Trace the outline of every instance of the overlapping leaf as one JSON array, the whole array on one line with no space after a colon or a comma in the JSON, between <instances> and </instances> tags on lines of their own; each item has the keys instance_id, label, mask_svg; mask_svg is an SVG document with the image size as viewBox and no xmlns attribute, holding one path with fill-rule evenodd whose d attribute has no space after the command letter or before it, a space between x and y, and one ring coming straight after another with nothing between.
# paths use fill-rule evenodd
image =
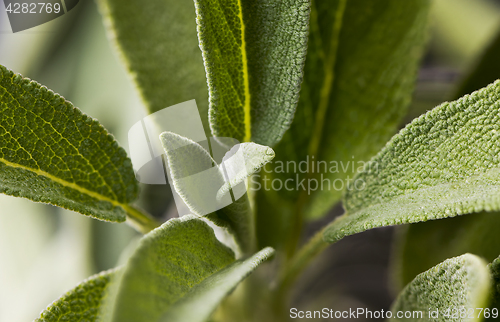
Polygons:
<instances>
[{"instance_id":1,"label":"overlapping leaf","mask_svg":"<svg viewBox=\"0 0 500 322\"><path fill-rule=\"evenodd\" d=\"M376 227L416 222L455 216L474 212L500 210L500 183L497 178L500 171L500 160L498 156L500 149L500 80L489 86L453 102L443 104L415 120L393 138L386 146L355 179L364 189L354 189L347 192L344 202L346 214L331 224L325 232L325 240L333 242L345 236Z\"/></svg>"},{"instance_id":2,"label":"overlapping leaf","mask_svg":"<svg viewBox=\"0 0 500 322\"><path fill-rule=\"evenodd\" d=\"M110 284L114 271L107 271L91 277L61 297L44 310L39 317L33 322L46 322L69 321L85 321L92 322L97 321L102 301L105 296Z\"/></svg>"},{"instance_id":3,"label":"overlapping leaf","mask_svg":"<svg viewBox=\"0 0 500 322\"><path fill-rule=\"evenodd\" d=\"M199 37L206 67L210 97L210 124L214 137L232 137L241 142L250 141L269 146L276 144L290 125L296 108L306 50L309 14L309 0L291 0L272 2L263 0L253 1L229 0L220 1L208 0L195 0L196 7Z\"/></svg>"},{"instance_id":4,"label":"overlapping leaf","mask_svg":"<svg viewBox=\"0 0 500 322\"><path fill-rule=\"evenodd\" d=\"M482 256L491 262L500 252L500 243L498 231L500 227L500 217L497 212L492 214L479 214L472 216L450 219L445 222L441 221L434 221L411 225L403 233L398 235L397 245L405 245L398 249L395 262L400 280L398 284L405 284L415 277L418 273L422 272L447 258L468 252ZM469 74L462 82L455 94L457 98L487 85L500 77L500 64L497 58L500 54L500 32L478 60L477 64ZM438 243L441 247L432 247Z\"/></svg>"},{"instance_id":5,"label":"overlapping leaf","mask_svg":"<svg viewBox=\"0 0 500 322\"><path fill-rule=\"evenodd\" d=\"M489 266L490 271L491 271L493 282L493 287L491 303L490 307L499 309L500 307L500 257L497 257Z\"/></svg>"},{"instance_id":6,"label":"overlapping leaf","mask_svg":"<svg viewBox=\"0 0 500 322\"><path fill-rule=\"evenodd\" d=\"M208 92L204 67L196 33L196 16L193 1L163 0L150 0L145 2L110 0L99 0L100 7L108 27L110 37L115 40L129 70L134 77L150 113L158 111L166 107L190 100L195 99L205 125L208 131Z\"/></svg>"},{"instance_id":7,"label":"overlapping leaf","mask_svg":"<svg viewBox=\"0 0 500 322\"><path fill-rule=\"evenodd\" d=\"M203 147L191 140L170 132L164 132L161 136L161 141L166 153L174 187L183 200L193 213L200 216L210 215L209 218L219 225L226 226L236 235L236 239L244 251L251 251L254 247L254 228L252 215L244 184L245 179L259 169L274 157L274 152L271 148L253 143L243 143L236 146L223 157L223 161L220 166ZM234 195L236 187L240 193Z\"/></svg>"},{"instance_id":8,"label":"overlapping leaf","mask_svg":"<svg viewBox=\"0 0 500 322\"><path fill-rule=\"evenodd\" d=\"M204 222L192 216L186 216L181 219L173 219L144 237L124 267L99 274L88 279L49 306L35 322L70 321L138 321L184 321L188 322L205 321L227 295L233 291L235 287L263 262L273 255L274 251L269 247L245 259L235 261L233 252L216 239L212 229Z\"/></svg>"},{"instance_id":9,"label":"overlapping leaf","mask_svg":"<svg viewBox=\"0 0 500 322\"><path fill-rule=\"evenodd\" d=\"M108 132L95 120L85 115L62 97L33 81L0 66L0 191L6 194L52 204L103 220L120 222L125 220L127 212L132 217L143 218L143 215L128 204L137 197L138 189L131 163L125 152Z\"/></svg>"},{"instance_id":10,"label":"overlapping leaf","mask_svg":"<svg viewBox=\"0 0 500 322\"><path fill-rule=\"evenodd\" d=\"M314 0L312 4L308 50L304 76L297 112L291 127L275 150L277 156L270 168L274 173L265 175L268 180L289 181L288 189L283 188L278 191L263 191L258 196L258 228L264 231L260 239L276 236L275 232L288 224L298 212L311 219L322 217L341 197L352 177L367 160L378 152L396 130L410 100L417 67L423 49L429 4L427 0L400 1L396 0L373 1L367 0L350 0L320 1Z\"/></svg>"},{"instance_id":11,"label":"overlapping leaf","mask_svg":"<svg viewBox=\"0 0 500 322\"><path fill-rule=\"evenodd\" d=\"M393 305L392 312L396 321L460 321L469 321L470 309L474 312L471 320L475 319L480 312L475 308L487 308L489 299L491 284L491 276L485 262L478 257L470 254L466 254L462 256L450 259L417 276L400 294ZM460 316L452 318L453 309L459 310L465 307L467 313L465 318ZM398 312L411 313L412 317L397 317ZM429 314L438 311L438 315L429 316ZM422 312L420 316L414 312ZM450 315L446 316L447 309Z\"/></svg>"},{"instance_id":12,"label":"overlapping leaf","mask_svg":"<svg viewBox=\"0 0 500 322\"><path fill-rule=\"evenodd\" d=\"M174 321L205 321L215 309L220 301L262 262L272 255L272 249L265 249L246 260L235 261L233 252L217 240L211 228L201 220L191 216L185 216L179 219L172 219L143 238L127 264L123 273L116 298L112 321L128 322L173 320L168 318L175 317Z\"/></svg>"},{"instance_id":13,"label":"overlapping leaf","mask_svg":"<svg viewBox=\"0 0 500 322\"><path fill-rule=\"evenodd\" d=\"M494 260L500 253L500 236L498 232L500 227L500 213L481 213L458 217L409 225L404 233L404 239L399 239L397 244L400 245L396 255L395 266L399 285L403 286L410 282L414 277L446 259L466 253L470 253L480 256L490 262Z\"/></svg>"}]
</instances>

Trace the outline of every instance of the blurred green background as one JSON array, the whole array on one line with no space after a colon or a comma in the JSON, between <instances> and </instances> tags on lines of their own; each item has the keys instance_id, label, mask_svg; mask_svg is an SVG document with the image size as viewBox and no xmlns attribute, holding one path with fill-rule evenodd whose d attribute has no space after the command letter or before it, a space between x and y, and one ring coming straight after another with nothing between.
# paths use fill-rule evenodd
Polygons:
<instances>
[{"instance_id":1,"label":"blurred green background","mask_svg":"<svg viewBox=\"0 0 500 322\"><path fill-rule=\"evenodd\" d=\"M26 200L0 195L0 322L30 321L52 301L87 277L99 271L114 267L123 249L138 234L127 225L101 222L48 205L36 204ZM0 63L12 70L38 81L71 101L84 112L100 121L127 150L127 130L145 115L145 109L133 84L107 38L95 3L90 0L82 0L77 7L60 18L40 26L15 34L11 32L4 6L0 6ZM500 33L500 0L434 0L428 49L420 71L413 101L406 122L427 111L443 101L452 99L460 83L477 64L484 51ZM296 291L295 301L303 310L335 305L339 308L346 307L388 308L392 300L388 273L394 228L384 228L349 237L329 248L303 277ZM167 187L143 187L141 201L156 216L167 218L176 214ZM308 231L312 232L342 211L339 207L320 222L311 223Z\"/></svg>"}]
</instances>

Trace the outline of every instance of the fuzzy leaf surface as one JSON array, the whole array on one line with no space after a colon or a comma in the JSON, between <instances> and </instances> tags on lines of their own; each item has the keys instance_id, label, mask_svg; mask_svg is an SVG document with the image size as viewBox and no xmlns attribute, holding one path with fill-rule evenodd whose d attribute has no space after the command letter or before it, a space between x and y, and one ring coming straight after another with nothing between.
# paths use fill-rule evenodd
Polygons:
<instances>
[{"instance_id":1,"label":"fuzzy leaf surface","mask_svg":"<svg viewBox=\"0 0 500 322\"><path fill-rule=\"evenodd\" d=\"M235 261L233 252L217 240L212 229L203 221L193 216L186 216L170 220L144 237L125 267L114 306L114 312L112 321L126 322L131 321L162 321L164 314L174 314L180 321L193 313L188 311L201 312L197 317L200 321L206 320L222 298L226 295L260 263L266 259L272 254L272 250L266 249L246 261Z\"/></svg>"},{"instance_id":2,"label":"fuzzy leaf surface","mask_svg":"<svg viewBox=\"0 0 500 322\"><path fill-rule=\"evenodd\" d=\"M268 247L246 259L237 261L218 272L212 275L199 284L195 286L164 315L161 320L165 322L171 321L184 322L202 322L206 320L226 295L232 292L236 286L257 268L260 264L268 259L274 254L274 250Z\"/></svg>"},{"instance_id":3,"label":"fuzzy leaf surface","mask_svg":"<svg viewBox=\"0 0 500 322\"><path fill-rule=\"evenodd\" d=\"M447 260L442 263L419 275L409 284L405 288L399 295L394 304L392 310L394 317L398 311L422 311L422 318L415 317L411 318L395 319L398 321L429 321L435 322L442 321L468 321L475 320L475 318L469 319L445 317L443 313L450 308L460 308L465 307L467 310L487 307L491 288L491 279L490 272L484 261L475 255L467 254ZM440 314L437 318L429 318L429 309L434 310L438 309Z\"/></svg>"},{"instance_id":4,"label":"fuzzy leaf surface","mask_svg":"<svg viewBox=\"0 0 500 322\"><path fill-rule=\"evenodd\" d=\"M310 3L306 0L264 1L226 0L222 1L208 0L195 0L200 45L204 59L210 94L209 117L212 134L217 137L231 137L241 142L250 141L269 146L273 146L280 140L292 121L297 104L306 51Z\"/></svg>"},{"instance_id":5,"label":"fuzzy leaf surface","mask_svg":"<svg viewBox=\"0 0 500 322\"><path fill-rule=\"evenodd\" d=\"M480 256L490 262L494 260L500 253L500 236L498 232L500 228L500 214L496 212L488 213L473 214L451 218L408 225L402 235L397 241L395 245L401 245L397 251L395 263L398 276L397 284L403 286L410 282L414 277L446 259L466 253L470 253Z\"/></svg>"},{"instance_id":6,"label":"fuzzy leaf surface","mask_svg":"<svg viewBox=\"0 0 500 322\"><path fill-rule=\"evenodd\" d=\"M93 322L97 320L102 299L106 294L107 289L110 284L111 279L114 273L113 271L107 271L93 276L86 280L54 302L44 310L38 318L33 322L47 322L70 321L80 321Z\"/></svg>"},{"instance_id":7,"label":"fuzzy leaf surface","mask_svg":"<svg viewBox=\"0 0 500 322\"><path fill-rule=\"evenodd\" d=\"M138 188L130 159L110 134L95 120L84 114L61 96L33 81L0 66L0 192L10 195L27 198L33 201L48 203L103 220L121 222L125 220L127 213L138 213L128 204L135 199L138 193Z\"/></svg>"},{"instance_id":8,"label":"fuzzy leaf surface","mask_svg":"<svg viewBox=\"0 0 500 322\"><path fill-rule=\"evenodd\" d=\"M249 250L253 248L254 233L249 202L245 190L241 191L244 195L232 201L233 195L229 194L230 190L244 184L246 178L257 171L274 157L274 152L271 148L253 143L242 143L233 147L226 155L219 166L209 153L199 144L189 139L170 132L163 132L160 137L167 156L170 172L175 189L193 213L200 216L211 215L207 217L220 226L227 226L236 236L237 241L244 250ZM228 177L227 172L231 172L233 174Z\"/></svg>"},{"instance_id":9,"label":"fuzzy leaf surface","mask_svg":"<svg viewBox=\"0 0 500 322\"><path fill-rule=\"evenodd\" d=\"M498 155L500 151L500 80L489 86L453 102L446 102L415 120L390 140L386 146L355 179L364 184L364 189L347 191L344 201L346 214L333 222L325 231L325 241L334 242L345 236L376 227L418 222L449 217L483 211L500 210L500 184L499 180L500 162Z\"/></svg>"},{"instance_id":10,"label":"fuzzy leaf surface","mask_svg":"<svg viewBox=\"0 0 500 322\"><path fill-rule=\"evenodd\" d=\"M496 258L500 252L500 236L497 232L500 228L500 217L498 213L482 213L469 216L455 218L444 221L432 221L410 225L398 236L397 245L404 245L397 249L395 265L399 275L397 283L404 285L420 273L448 258L468 252L478 255L490 261ZM486 86L497 79L500 75L500 63L497 58L500 54L500 31L478 59L476 64L459 86L454 96L458 98ZM432 247L438 243L441 247Z\"/></svg>"},{"instance_id":11,"label":"fuzzy leaf surface","mask_svg":"<svg viewBox=\"0 0 500 322\"><path fill-rule=\"evenodd\" d=\"M269 176L271 180L278 179L282 182L291 179L294 184L306 178L305 186L294 185L290 192L285 189L261 193L273 204L286 205L293 211L299 207L309 219L320 218L340 199L347 183L364 163L376 154L396 131L410 101L417 69L424 46L429 4L428 0L414 0L402 2L397 0L372 1L368 0L354 0L316 1L312 2L309 42L301 93L294 121L281 142L276 147L277 157L274 161L274 173ZM296 165L309 163L308 170L294 170L291 166L281 171L278 162L287 165L291 160ZM312 189L307 192L309 180L316 180L320 185L311 184ZM283 210L275 209L270 213L278 213ZM300 193L308 196L299 198Z\"/></svg>"},{"instance_id":12,"label":"fuzzy leaf surface","mask_svg":"<svg viewBox=\"0 0 500 322\"><path fill-rule=\"evenodd\" d=\"M500 308L500 257L497 257L489 266L492 275L493 281L492 302L490 306L492 308Z\"/></svg>"}]
</instances>

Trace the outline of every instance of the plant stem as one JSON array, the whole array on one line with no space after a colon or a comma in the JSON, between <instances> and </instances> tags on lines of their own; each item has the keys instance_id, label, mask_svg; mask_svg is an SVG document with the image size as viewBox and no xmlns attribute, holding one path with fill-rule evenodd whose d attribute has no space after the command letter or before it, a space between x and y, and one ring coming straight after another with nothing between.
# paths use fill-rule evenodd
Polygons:
<instances>
[{"instance_id":1,"label":"plant stem","mask_svg":"<svg viewBox=\"0 0 500 322\"><path fill-rule=\"evenodd\" d=\"M145 234L158 227L162 224L150 215L144 212L133 206L129 205L124 207L127 213L127 221L133 228L142 233Z\"/></svg>"},{"instance_id":2,"label":"plant stem","mask_svg":"<svg viewBox=\"0 0 500 322\"><path fill-rule=\"evenodd\" d=\"M329 244L323 240L323 233L328 226L326 226L321 230L314 235L299 251L286 266L278 280L278 289L288 290L290 286L299 275L315 257L325 249Z\"/></svg>"},{"instance_id":3,"label":"plant stem","mask_svg":"<svg viewBox=\"0 0 500 322\"><path fill-rule=\"evenodd\" d=\"M285 263L284 267L287 267L290 260L294 255L298 246L301 235L303 223L303 209L308 199L308 195L302 190L299 195L298 200L293 213L292 226L289 232L288 240L286 244L286 254Z\"/></svg>"}]
</instances>

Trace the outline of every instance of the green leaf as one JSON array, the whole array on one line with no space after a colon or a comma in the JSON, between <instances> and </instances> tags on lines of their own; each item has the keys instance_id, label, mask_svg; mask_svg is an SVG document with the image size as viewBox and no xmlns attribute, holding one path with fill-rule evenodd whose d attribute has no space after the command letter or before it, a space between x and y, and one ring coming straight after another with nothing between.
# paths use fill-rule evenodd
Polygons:
<instances>
[{"instance_id":1,"label":"green leaf","mask_svg":"<svg viewBox=\"0 0 500 322\"><path fill-rule=\"evenodd\" d=\"M137 84L150 113L182 102L195 99L203 117L208 114L208 93L204 67L196 33L196 17L193 1L164 0L150 0L145 2L112 0L98 0L101 9L111 38L115 40L127 67L133 76ZM208 130L208 120L204 117L205 124Z\"/></svg>"},{"instance_id":2,"label":"green leaf","mask_svg":"<svg viewBox=\"0 0 500 322\"><path fill-rule=\"evenodd\" d=\"M68 292L45 309L40 316L35 322L47 322L70 321L82 321L93 322L97 320L102 300L106 294L109 285L115 271L111 270L93 276L83 282L73 289Z\"/></svg>"},{"instance_id":3,"label":"green leaf","mask_svg":"<svg viewBox=\"0 0 500 322\"><path fill-rule=\"evenodd\" d=\"M114 307L113 321L159 321L171 316L179 317L174 321L205 321L222 299L259 264L273 254L272 249L265 249L248 259L235 262L233 252L217 240L211 228L201 220L190 215L177 219L172 219L144 237L125 267ZM190 319L194 313L198 313L195 319Z\"/></svg>"},{"instance_id":4,"label":"green leaf","mask_svg":"<svg viewBox=\"0 0 500 322\"><path fill-rule=\"evenodd\" d=\"M276 157L272 168L274 173L265 176L272 180L286 181L292 179L294 189L262 192L271 204L287 205L291 212L302 212L303 216L311 219L320 218L338 202L351 179L361 166L380 149L395 132L407 110L410 101L419 60L423 50L430 1L422 0L401 1L397 0L371 1L367 0L337 1L312 1L309 43L301 94L294 121L280 144L276 146ZM304 164L300 170L287 166L291 162L297 166ZM285 163L287 171L280 171L279 165ZM281 209L272 209L269 213L280 213ZM289 217L298 215L286 214L284 220L289 221ZM305 179L303 188L297 184Z\"/></svg>"},{"instance_id":5,"label":"green leaf","mask_svg":"<svg viewBox=\"0 0 500 322\"><path fill-rule=\"evenodd\" d=\"M455 319L451 317L453 308L459 309L465 307L467 310L487 307L490 293L491 283L491 277L484 261L478 257L470 254L466 254L459 257L450 259L417 276L399 295L394 304L392 310L393 316L396 316L398 311L407 312L411 312L418 311L422 312L422 317L405 318L395 319L397 321L463 321L467 319ZM439 316L436 318L428 316L439 309ZM444 316L449 308L450 315L448 317Z\"/></svg>"},{"instance_id":6,"label":"green leaf","mask_svg":"<svg viewBox=\"0 0 500 322\"><path fill-rule=\"evenodd\" d=\"M128 204L137 197L138 188L130 159L110 134L95 120L84 114L61 96L33 81L0 66L0 192L10 195L27 198L33 201L48 203L103 220L121 222L125 220L127 214L134 218L144 218L143 214Z\"/></svg>"},{"instance_id":7,"label":"green leaf","mask_svg":"<svg viewBox=\"0 0 500 322\"><path fill-rule=\"evenodd\" d=\"M499 121L500 99L500 80L483 89L451 103L446 102L415 120L392 139L355 179L354 186L358 185L358 189L347 191L344 201L346 214L333 222L325 231L325 241L334 242L345 236L376 227L417 222L466 214L474 212L500 210L500 186L498 181L500 170L500 160L497 155L500 150L500 125Z\"/></svg>"},{"instance_id":8,"label":"green leaf","mask_svg":"<svg viewBox=\"0 0 500 322\"><path fill-rule=\"evenodd\" d=\"M194 322L198 321L203 322L207 319L222 300L235 289L237 285L256 269L258 265L270 258L274 253L273 249L268 247L245 260L239 260L207 278L202 282L194 287L180 300L162 317L161 321Z\"/></svg>"},{"instance_id":9,"label":"green leaf","mask_svg":"<svg viewBox=\"0 0 500 322\"><path fill-rule=\"evenodd\" d=\"M498 232L500 228L500 213L479 213L469 215L408 225L405 230L396 241L396 245L399 245L396 254L394 263L398 277L398 284L403 286L410 282L414 277L446 259L466 253L470 253L480 256L490 262L494 260L500 253L500 236Z\"/></svg>"},{"instance_id":10,"label":"green leaf","mask_svg":"<svg viewBox=\"0 0 500 322\"><path fill-rule=\"evenodd\" d=\"M493 287L492 302L490 306L492 308L500 308L500 257L497 257L489 266L492 275L493 281Z\"/></svg>"},{"instance_id":11,"label":"green leaf","mask_svg":"<svg viewBox=\"0 0 500 322\"><path fill-rule=\"evenodd\" d=\"M483 213L472 216L459 217L442 221L433 221L409 225L398 237L395 245L403 245L397 248L394 263L399 276L397 284L404 285L410 281L418 274L446 259L465 253L471 253L481 256L490 262L500 254L500 236L498 232L500 225L500 217L498 213ZM462 82L454 94L456 98L473 92L495 81L500 75L500 63L497 58L500 54L500 31L490 45L478 59L477 63Z\"/></svg>"},{"instance_id":12,"label":"green leaf","mask_svg":"<svg viewBox=\"0 0 500 322\"><path fill-rule=\"evenodd\" d=\"M242 142L250 140L257 143L272 146L278 142L291 124L297 103L306 51L310 3L306 0L289 0L276 2L229 0L220 1L210 0L195 0L199 37L207 74L210 97L209 118L213 135L217 137L230 137Z\"/></svg>"},{"instance_id":13,"label":"green leaf","mask_svg":"<svg viewBox=\"0 0 500 322\"><path fill-rule=\"evenodd\" d=\"M219 166L207 151L196 142L171 132L163 132L160 137L161 141L166 153L174 188L192 212L197 215L202 216L213 214L207 217L220 226L226 226L234 233L239 244L245 252L252 251L254 247L254 232L252 215L244 184L245 179L258 170L274 157L274 152L271 148L253 143L244 143L237 145L226 154Z\"/></svg>"}]
</instances>

